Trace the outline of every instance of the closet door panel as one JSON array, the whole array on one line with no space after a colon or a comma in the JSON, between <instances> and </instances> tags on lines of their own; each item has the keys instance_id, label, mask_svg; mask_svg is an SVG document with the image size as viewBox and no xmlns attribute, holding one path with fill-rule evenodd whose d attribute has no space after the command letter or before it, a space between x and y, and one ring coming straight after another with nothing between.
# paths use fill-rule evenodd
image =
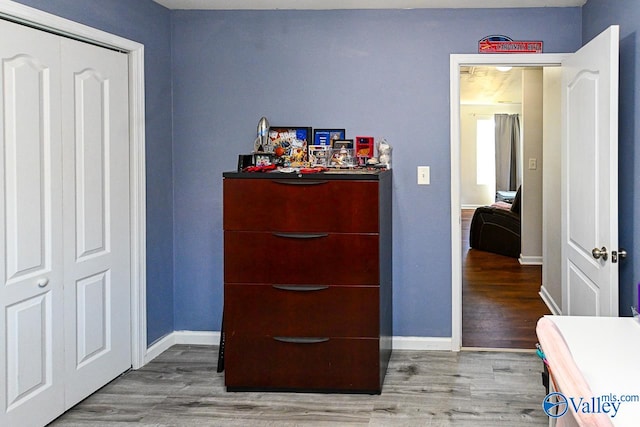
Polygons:
<instances>
[{"instance_id":1,"label":"closet door panel","mask_svg":"<svg viewBox=\"0 0 640 427\"><path fill-rule=\"evenodd\" d=\"M127 369L131 366L130 311L130 242L128 68L127 55L0 20L0 109L0 311L0 425L44 425Z\"/></svg>"},{"instance_id":2,"label":"closet door panel","mask_svg":"<svg viewBox=\"0 0 640 427\"><path fill-rule=\"evenodd\" d=\"M62 188L60 121L60 50L58 37L0 20L0 52L1 70L0 95L0 279L0 367L0 425L44 425L61 413L64 407L63 373L64 369L63 327L62 212L61 208Z\"/></svg>"},{"instance_id":3,"label":"closet door panel","mask_svg":"<svg viewBox=\"0 0 640 427\"><path fill-rule=\"evenodd\" d=\"M109 81L95 69L86 69L74 75L74 86L75 142L76 216L76 254L79 259L104 253L109 250L106 239L110 232L107 228L110 224L107 211L110 194L108 186L110 139L108 126L109 118Z\"/></svg>"},{"instance_id":4,"label":"closet door panel","mask_svg":"<svg viewBox=\"0 0 640 427\"><path fill-rule=\"evenodd\" d=\"M47 218L51 208L50 178L42 166L51 167L50 140L39 126L34 126L24 119L31 116L38 123L49 121L46 94L51 91L50 70L36 58L30 55L21 55L4 61L4 84L7 89L5 93L4 106L7 121L14 124L5 128L5 165L7 214L6 218L7 262L7 275L9 280L17 280L25 275L41 272L50 267L45 258L49 249L51 225Z\"/></svg>"},{"instance_id":5,"label":"closet door panel","mask_svg":"<svg viewBox=\"0 0 640 427\"><path fill-rule=\"evenodd\" d=\"M129 169L128 63L126 54L67 39L62 39L62 102L64 106L62 121L64 171L65 251L65 349L70 356L66 360L65 406L69 408L120 374L131 366L130 310Z\"/></svg>"}]
</instances>

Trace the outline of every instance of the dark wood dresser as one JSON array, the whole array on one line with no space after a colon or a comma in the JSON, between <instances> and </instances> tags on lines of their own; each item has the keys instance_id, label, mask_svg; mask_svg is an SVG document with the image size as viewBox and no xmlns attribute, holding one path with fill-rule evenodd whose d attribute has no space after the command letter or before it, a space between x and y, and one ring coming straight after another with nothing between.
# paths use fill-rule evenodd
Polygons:
<instances>
[{"instance_id":1,"label":"dark wood dresser","mask_svg":"<svg viewBox=\"0 0 640 427\"><path fill-rule=\"evenodd\" d=\"M224 295L225 383L228 390L281 390L380 393L391 352L392 320L392 176L390 170L370 173L328 173L308 175L277 173L224 173Z\"/></svg>"}]
</instances>

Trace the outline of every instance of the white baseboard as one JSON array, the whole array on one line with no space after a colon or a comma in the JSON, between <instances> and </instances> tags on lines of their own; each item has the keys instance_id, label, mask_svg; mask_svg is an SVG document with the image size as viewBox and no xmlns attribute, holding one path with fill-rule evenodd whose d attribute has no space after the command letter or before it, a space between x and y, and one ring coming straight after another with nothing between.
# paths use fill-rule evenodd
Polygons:
<instances>
[{"instance_id":1,"label":"white baseboard","mask_svg":"<svg viewBox=\"0 0 640 427\"><path fill-rule=\"evenodd\" d=\"M522 265L543 265L543 257L541 256L525 256L521 254L519 258L519 263Z\"/></svg>"},{"instance_id":2,"label":"white baseboard","mask_svg":"<svg viewBox=\"0 0 640 427\"><path fill-rule=\"evenodd\" d=\"M549 309L553 315L562 315L562 313L560 309L545 287L542 284L539 294L543 301Z\"/></svg>"},{"instance_id":3,"label":"white baseboard","mask_svg":"<svg viewBox=\"0 0 640 427\"><path fill-rule=\"evenodd\" d=\"M218 345L220 338L220 331L174 331L152 344L147 350L144 363L147 364L174 345L180 344L187 345ZM392 346L394 350L429 350L434 351L439 350L452 351L452 339L449 337L418 337L394 336L392 339Z\"/></svg>"},{"instance_id":4,"label":"white baseboard","mask_svg":"<svg viewBox=\"0 0 640 427\"><path fill-rule=\"evenodd\" d=\"M520 353L535 353L537 349L532 349L506 348L484 347L462 347L460 351L483 352L497 352Z\"/></svg>"},{"instance_id":5,"label":"white baseboard","mask_svg":"<svg viewBox=\"0 0 640 427\"><path fill-rule=\"evenodd\" d=\"M461 209L476 209L483 206L488 206L486 205L480 205L466 204L462 204L461 207Z\"/></svg>"},{"instance_id":6,"label":"white baseboard","mask_svg":"<svg viewBox=\"0 0 640 427\"><path fill-rule=\"evenodd\" d=\"M420 337L398 336L392 336L392 346L393 350L429 350L434 351L439 350L452 351L452 337Z\"/></svg>"},{"instance_id":7,"label":"white baseboard","mask_svg":"<svg viewBox=\"0 0 640 427\"><path fill-rule=\"evenodd\" d=\"M219 345L220 339L220 331L175 331L174 333L176 336L176 340L175 344L200 345Z\"/></svg>"},{"instance_id":8,"label":"white baseboard","mask_svg":"<svg viewBox=\"0 0 640 427\"><path fill-rule=\"evenodd\" d=\"M172 346L175 345L175 333L170 333L153 343L147 350L144 356L144 363L145 365L157 357Z\"/></svg>"},{"instance_id":9,"label":"white baseboard","mask_svg":"<svg viewBox=\"0 0 640 427\"><path fill-rule=\"evenodd\" d=\"M220 331L174 331L152 344L147 350L145 357L145 364L150 362L162 353L171 347L178 344L193 345L218 345L220 338Z\"/></svg>"}]
</instances>

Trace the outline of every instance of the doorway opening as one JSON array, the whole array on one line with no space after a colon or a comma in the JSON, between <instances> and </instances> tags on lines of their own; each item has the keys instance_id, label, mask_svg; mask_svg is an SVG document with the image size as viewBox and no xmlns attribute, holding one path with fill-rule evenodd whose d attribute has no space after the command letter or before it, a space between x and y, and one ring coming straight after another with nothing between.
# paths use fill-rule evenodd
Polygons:
<instances>
[{"instance_id":1,"label":"doorway opening","mask_svg":"<svg viewBox=\"0 0 640 427\"><path fill-rule=\"evenodd\" d=\"M535 324L540 317L550 313L539 295L542 278L541 252L542 246L542 171L543 87L544 71L542 67L516 67L466 66L461 68L460 96L461 150L462 260L462 346L476 348L529 349L536 347ZM524 200L528 209L521 210Z\"/></svg>"},{"instance_id":2,"label":"doorway opening","mask_svg":"<svg viewBox=\"0 0 640 427\"><path fill-rule=\"evenodd\" d=\"M462 158L463 147L461 125L463 110L461 103L461 75L471 68L475 68L503 66L514 67L558 67L565 55L544 54L535 56L521 55L451 55L451 133L452 227L452 349L459 350L462 346L485 347L505 347L504 343L500 346L488 335L485 345L480 342L463 343L463 257L469 253L467 242L472 211L463 211L462 184L462 171L465 167ZM540 264L543 257L539 256L534 259L526 256L527 251L523 251L525 256L521 255L519 259L502 257L501 261L508 261L508 265L494 264L493 272L482 267L477 270L481 272L478 277L489 274L494 282L496 271L503 273L509 268L515 271L525 270L524 276L538 289L542 283L539 266L532 266L524 264ZM482 313L482 307L472 307L481 311L469 321L480 330L484 330L487 334L496 329L495 325L481 321L487 319L487 314L496 314L489 304L484 308L489 311ZM500 298L496 290L480 284L484 293L480 293L480 300L467 302L476 305L483 300L490 303L501 303ZM507 343L507 347L521 348L525 344L517 342ZM473 269L481 262L488 261L476 257L474 266L465 266ZM501 320L507 324L511 321L508 316L503 315ZM545 308L536 291L535 298L539 300L540 307ZM516 312L522 308L508 307L511 312ZM509 283L513 278L508 276L502 280ZM507 294L513 294L515 283ZM511 104L511 110L520 108ZM481 258L487 255L477 251ZM538 155L533 159L538 162ZM494 197L494 190L489 192ZM502 302L510 306L510 302ZM524 157L528 156L525 150ZM543 160L540 154L539 161ZM475 206L463 206L473 208ZM498 335L498 341L502 338ZM535 272L538 268L537 277Z\"/></svg>"}]
</instances>

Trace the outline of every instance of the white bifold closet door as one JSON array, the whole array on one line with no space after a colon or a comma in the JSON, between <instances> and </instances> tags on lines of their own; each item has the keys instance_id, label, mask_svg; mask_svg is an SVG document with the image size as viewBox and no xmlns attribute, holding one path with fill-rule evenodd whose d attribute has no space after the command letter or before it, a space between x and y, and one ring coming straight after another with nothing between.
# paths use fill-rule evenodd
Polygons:
<instances>
[{"instance_id":1,"label":"white bifold closet door","mask_svg":"<svg viewBox=\"0 0 640 427\"><path fill-rule=\"evenodd\" d=\"M125 54L0 20L0 50L2 81L0 87L0 278L0 332L0 375L1 425L44 425L131 366L130 296L128 64Z\"/></svg>"}]
</instances>

